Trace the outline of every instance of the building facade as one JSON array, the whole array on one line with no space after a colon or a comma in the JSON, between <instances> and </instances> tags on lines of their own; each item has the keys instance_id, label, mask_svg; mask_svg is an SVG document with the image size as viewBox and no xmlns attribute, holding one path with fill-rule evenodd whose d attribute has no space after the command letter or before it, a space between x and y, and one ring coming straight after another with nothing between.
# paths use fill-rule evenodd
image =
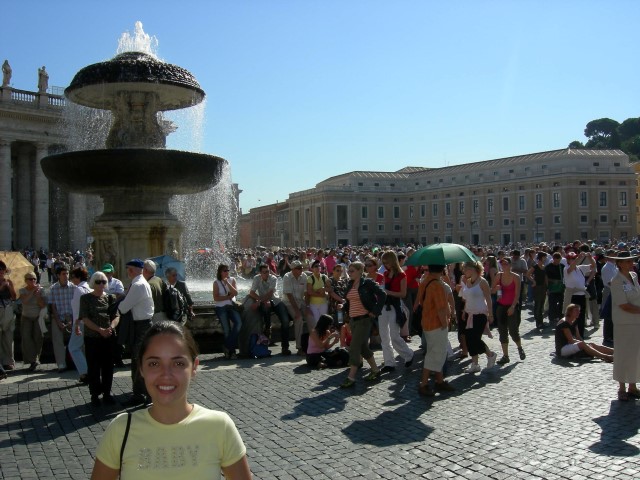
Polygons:
<instances>
[{"instance_id":1,"label":"building facade","mask_svg":"<svg viewBox=\"0 0 640 480\"><path fill-rule=\"evenodd\" d=\"M629 238L637 235L636 174L626 154L618 150L564 149L440 168L407 167L395 172L372 172L356 171L329 178L319 183L316 188L290 194L287 201L289 242L275 241L272 245L314 247L333 245L386 244L451 242L470 244L501 244L620 238ZM276 229L276 220L274 216L271 229ZM261 228L265 228L265 217L261 221Z\"/></svg>"}]
</instances>

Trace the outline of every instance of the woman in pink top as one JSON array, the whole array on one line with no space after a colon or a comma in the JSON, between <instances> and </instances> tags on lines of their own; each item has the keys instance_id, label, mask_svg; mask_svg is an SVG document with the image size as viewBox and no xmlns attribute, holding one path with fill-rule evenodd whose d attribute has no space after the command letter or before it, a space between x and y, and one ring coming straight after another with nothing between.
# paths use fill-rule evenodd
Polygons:
<instances>
[{"instance_id":1,"label":"woman in pink top","mask_svg":"<svg viewBox=\"0 0 640 480\"><path fill-rule=\"evenodd\" d=\"M511 258L505 257L499 261L503 271L495 276L492 287L492 293L496 293L501 292L497 299L496 312L496 318L498 326L499 337L503 352L503 356L497 363L502 366L510 361L508 353L508 338L511 337L518 348L520 359L524 360L526 356L521 344L521 339L519 334L520 316L518 311L521 285L521 281L519 276L511 271Z\"/></svg>"}]
</instances>

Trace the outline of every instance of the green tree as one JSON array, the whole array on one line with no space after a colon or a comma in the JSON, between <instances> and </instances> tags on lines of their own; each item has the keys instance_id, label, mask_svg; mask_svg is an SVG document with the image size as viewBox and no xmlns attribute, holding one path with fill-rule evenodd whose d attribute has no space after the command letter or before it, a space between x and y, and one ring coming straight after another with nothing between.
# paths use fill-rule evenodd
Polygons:
<instances>
[{"instance_id":1,"label":"green tree","mask_svg":"<svg viewBox=\"0 0 640 480\"><path fill-rule=\"evenodd\" d=\"M584 144L582 142L575 140L569 144L568 147L568 148L573 149L577 149L584 148Z\"/></svg>"},{"instance_id":2,"label":"green tree","mask_svg":"<svg viewBox=\"0 0 640 480\"><path fill-rule=\"evenodd\" d=\"M585 145L587 148L604 149L611 149L620 148L620 138L618 132L619 122L616 121L609 118L600 118L602 119L593 120L588 123L584 131L584 135L589 139Z\"/></svg>"}]
</instances>

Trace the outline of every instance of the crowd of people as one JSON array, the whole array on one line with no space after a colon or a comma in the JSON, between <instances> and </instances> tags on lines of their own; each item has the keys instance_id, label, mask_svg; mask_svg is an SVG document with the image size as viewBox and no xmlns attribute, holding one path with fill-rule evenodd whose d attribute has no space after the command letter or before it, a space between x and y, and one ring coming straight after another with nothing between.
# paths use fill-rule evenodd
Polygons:
<instances>
[{"instance_id":1,"label":"crowd of people","mask_svg":"<svg viewBox=\"0 0 640 480\"><path fill-rule=\"evenodd\" d=\"M310 368L350 367L342 388L352 388L365 359L371 368L363 379L373 381L386 372L410 367L414 360L411 337L418 338L424 357L424 368L418 391L427 396L453 389L443 378L444 363L450 358L470 358L467 373L481 372L480 358L486 358L486 369L512 362L511 341L521 362L527 358L520 330L522 310L532 308L537 332L554 329L557 357L590 356L614 363L614 377L619 383L620 400L636 397L639 356L635 330L640 291L637 279L639 253L634 243L591 244L578 241L565 245L540 244L519 248L469 247L477 260L447 265L406 265L416 249L412 247L344 247L340 249L304 248L228 252L228 263L218 263L212 290L216 316L223 327L225 359L255 357L259 347L280 345L282 355L305 356ZM193 302L185 283L176 281L176 272L168 269L165 280L156 276L153 261L133 260L126 265L131 286L127 292L109 263L90 275L85 258L91 253L55 255L34 252L29 256L35 268L25 276L26 287L16 290L0 264L0 292L1 312L0 351L3 377L15 367L9 326L14 299L20 302L23 360L29 371L37 370L43 335L43 310L49 312L54 354L59 371L67 370L67 350L79 375L78 381L89 385L93 405L114 403L110 392L113 369L122 366L123 344L132 349L132 404L149 404L150 398L138 373L136 347L152 323L172 319L184 324L193 312ZM603 326L603 346L585 341L588 326L597 329ZM240 298L236 276L252 280L247 296ZM176 315L170 292L178 291L185 308ZM51 276L51 288L46 292L37 279L41 270ZM456 329L458 342L456 355L447 333ZM131 316L126 332L121 332L121 315ZM374 349L382 349L383 362L378 366L373 356ZM271 326L273 313L280 322L279 336ZM432 375L436 375L433 387L428 384ZM497 327L498 342L491 340ZM92 345L88 356L83 344Z\"/></svg>"}]
</instances>

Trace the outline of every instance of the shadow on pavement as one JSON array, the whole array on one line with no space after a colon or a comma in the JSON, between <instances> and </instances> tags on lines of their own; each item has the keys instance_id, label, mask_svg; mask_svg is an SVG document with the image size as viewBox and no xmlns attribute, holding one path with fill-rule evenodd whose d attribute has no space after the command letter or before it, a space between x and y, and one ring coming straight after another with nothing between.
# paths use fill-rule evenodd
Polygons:
<instances>
[{"instance_id":1,"label":"shadow on pavement","mask_svg":"<svg viewBox=\"0 0 640 480\"><path fill-rule=\"evenodd\" d=\"M608 415L595 418L592 420L602 428L600 440L589 447L592 452L603 455L614 457L633 457L640 454L640 447L625 441L637 435L640 428L640 418L634 401L624 402L616 400L611 402Z\"/></svg>"}]
</instances>

